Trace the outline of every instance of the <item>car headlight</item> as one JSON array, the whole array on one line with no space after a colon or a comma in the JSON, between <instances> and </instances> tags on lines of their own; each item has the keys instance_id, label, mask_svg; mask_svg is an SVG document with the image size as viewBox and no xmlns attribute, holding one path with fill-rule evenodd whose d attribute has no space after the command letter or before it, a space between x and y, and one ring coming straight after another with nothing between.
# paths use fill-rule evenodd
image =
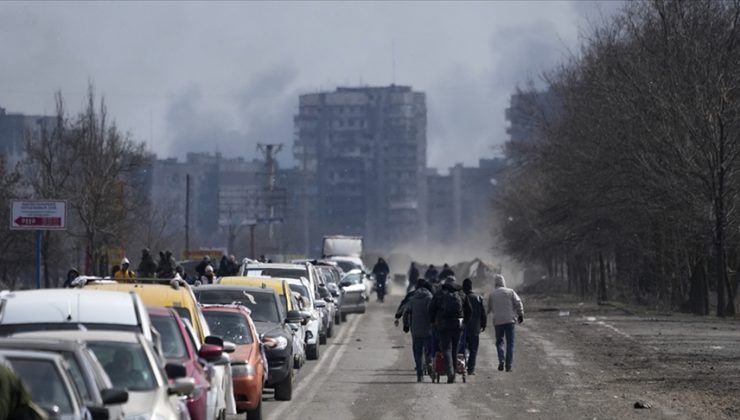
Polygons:
<instances>
[{"instance_id":1,"label":"car headlight","mask_svg":"<svg viewBox=\"0 0 740 420\"><path fill-rule=\"evenodd\" d=\"M233 377L254 376L256 373L254 366L250 364L232 364L231 368Z\"/></svg>"},{"instance_id":2,"label":"car headlight","mask_svg":"<svg viewBox=\"0 0 740 420\"><path fill-rule=\"evenodd\" d=\"M272 339L276 341L277 345L273 348L277 350L282 350L286 348L288 344L288 340L284 337L282 336L279 336L275 337L271 337Z\"/></svg>"}]
</instances>

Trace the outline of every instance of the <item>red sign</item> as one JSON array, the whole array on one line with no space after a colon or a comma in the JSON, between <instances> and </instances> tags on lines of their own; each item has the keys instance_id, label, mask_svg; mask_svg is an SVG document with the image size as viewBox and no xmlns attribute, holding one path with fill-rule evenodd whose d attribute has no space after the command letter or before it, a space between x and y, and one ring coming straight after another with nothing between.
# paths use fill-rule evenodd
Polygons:
<instances>
[{"instance_id":1,"label":"red sign","mask_svg":"<svg viewBox=\"0 0 740 420\"><path fill-rule=\"evenodd\" d=\"M46 227L58 227L62 226L62 219L59 217L17 217L14 221L16 225L23 226Z\"/></svg>"}]
</instances>

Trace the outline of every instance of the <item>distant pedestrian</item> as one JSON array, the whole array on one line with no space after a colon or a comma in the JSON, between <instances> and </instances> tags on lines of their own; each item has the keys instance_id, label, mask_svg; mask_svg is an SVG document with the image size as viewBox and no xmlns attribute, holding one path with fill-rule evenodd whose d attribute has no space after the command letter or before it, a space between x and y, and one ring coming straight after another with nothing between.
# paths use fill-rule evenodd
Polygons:
<instances>
[{"instance_id":1,"label":"distant pedestrian","mask_svg":"<svg viewBox=\"0 0 740 420\"><path fill-rule=\"evenodd\" d=\"M230 276L234 276L238 275L239 269L240 267L235 256L236 255L231 254L229 257L228 266L228 271L227 275Z\"/></svg>"},{"instance_id":2,"label":"distant pedestrian","mask_svg":"<svg viewBox=\"0 0 740 420\"><path fill-rule=\"evenodd\" d=\"M149 249L143 247L141 260L138 266L137 271L138 275L143 278L152 278L155 276L157 269L157 265Z\"/></svg>"},{"instance_id":3,"label":"distant pedestrian","mask_svg":"<svg viewBox=\"0 0 740 420\"><path fill-rule=\"evenodd\" d=\"M205 275L205 268L209 265L211 264L210 256L205 255L195 268L196 274L197 274L197 278L199 278Z\"/></svg>"},{"instance_id":4,"label":"distant pedestrian","mask_svg":"<svg viewBox=\"0 0 740 420\"><path fill-rule=\"evenodd\" d=\"M64 288L68 288L72 287L72 282L80 275L78 270L77 269L73 267L68 272L65 281L63 285Z\"/></svg>"},{"instance_id":5,"label":"distant pedestrian","mask_svg":"<svg viewBox=\"0 0 740 420\"><path fill-rule=\"evenodd\" d=\"M384 300L386 289L386 283L388 274L390 270L388 265L383 258L379 258L377 262L373 268L372 273L375 277L376 283L377 300L382 303Z\"/></svg>"},{"instance_id":6,"label":"distant pedestrian","mask_svg":"<svg viewBox=\"0 0 740 420\"><path fill-rule=\"evenodd\" d=\"M215 276L213 267L209 265L205 267L205 273L200 279L200 283L203 284L214 284L216 276Z\"/></svg>"},{"instance_id":7,"label":"distant pedestrian","mask_svg":"<svg viewBox=\"0 0 740 420\"><path fill-rule=\"evenodd\" d=\"M487 318L482 296L473 293L472 280L468 278L463 280L462 289L466 295L471 306L471 316L465 327L465 333L466 345L469 354L467 364L467 370L469 375L475 375L476 359L479 346L479 337L481 332L485 331L487 324Z\"/></svg>"},{"instance_id":8,"label":"distant pedestrian","mask_svg":"<svg viewBox=\"0 0 740 420\"><path fill-rule=\"evenodd\" d=\"M223 255L219 263L219 266L217 272L217 276L221 277L226 276L228 275L229 269L229 261L227 256Z\"/></svg>"},{"instance_id":9,"label":"distant pedestrian","mask_svg":"<svg viewBox=\"0 0 740 420\"><path fill-rule=\"evenodd\" d=\"M439 281L444 282L448 277L453 276L455 275L454 271L450 268L448 264L445 263L440 273L439 274Z\"/></svg>"},{"instance_id":10,"label":"distant pedestrian","mask_svg":"<svg viewBox=\"0 0 740 420\"><path fill-rule=\"evenodd\" d=\"M488 312L493 314L493 322L495 327L496 337L496 345L499 364L497 370L510 372L512 368L515 334L515 326L517 322L522 323L524 319L523 305L521 300L514 290L506 287L505 280L502 275L498 274L494 276L495 288L489 297L489 303ZM503 343L505 337L506 343L506 352L504 352Z\"/></svg>"},{"instance_id":11,"label":"distant pedestrian","mask_svg":"<svg viewBox=\"0 0 740 420\"><path fill-rule=\"evenodd\" d=\"M129 271L130 263L128 258L123 258L120 265L120 269L114 273L113 277L117 280L122 282L129 283L134 281L132 280L136 277L136 273L130 270Z\"/></svg>"},{"instance_id":12,"label":"distant pedestrian","mask_svg":"<svg viewBox=\"0 0 740 420\"><path fill-rule=\"evenodd\" d=\"M192 285L194 283L194 279L193 276L188 275L182 265L177 265L176 268L176 275L180 277L181 279L187 283Z\"/></svg>"},{"instance_id":13,"label":"distant pedestrian","mask_svg":"<svg viewBox=\"0 0 740 420\"><path fill-rule=\"evenodd\" d=\"M258 262L261 263L267 263L268 261L265 255L260 255L258 259Z\"/></svg>"},{"instance_id":14,"label":"distant pedestrian","mask_svg":"<svg viewBox=\"0 0 740 420\"><path fill-rule=\"evenodd\" d=\"M160 252L160 260L157 269L157 277L164 279L172 279L175 275L175 271L177 264L173 256L171 251L167 250L164 252Z\"/></svg>"},{"instance_id":15,"label":"distant pedestrian","mask_svg":"<svg viewBox=\"0 0 740 420\"><path fill-rule=\"evenodd\" d=\"M429 308L433 297L431 291L425 287L425 281L422 279L417 279L415 290L405 307L403 318L404 320L404 331L410 331L412 336L412 346L417 376L417 382L423 382L424 366L427 366L427 372L431 369L432 358L431 341L431 329L432 321Z\"/></svg>"},{"instance_id":16,"label":"distant pedestrian","mask_svg":"<svg viewBox=\"0 0 740 420\"><path fill-rule=\"evenodd\" d=\"M425 280L430 283L433 283L437 282L438 278L438 270L434 267L435 266L430 264L425 272L424 276Z\"/></svg>"},{"instance_id":17,"label":"distant pedestrian","mask_svg":"<svg viewBox=\"0 0 740 420\"><path fill-rule=\"evenodd\" d=\"M417 282L419 278L420 274L414 262L411 262L411 264L408 273L408 281L407 292L412 290L417 286Z\"/></svg>"},{"instance_id":18,"label":"distant pedestrian","mask_svg":"<svg viewBox=\"0 0 740 420\"><path fill-rule=\"evenodd\" d=\"M445 363L447 371L447 383L455 383L455 366L459 344L463 326L466 325L471 315L471 306L460 285L455 283L456 279L451 275L445 280L440 289L434 296L430 306L430 317L433 321L439 336L440 351L444 353Z\"/></svg>"}]
</instances>

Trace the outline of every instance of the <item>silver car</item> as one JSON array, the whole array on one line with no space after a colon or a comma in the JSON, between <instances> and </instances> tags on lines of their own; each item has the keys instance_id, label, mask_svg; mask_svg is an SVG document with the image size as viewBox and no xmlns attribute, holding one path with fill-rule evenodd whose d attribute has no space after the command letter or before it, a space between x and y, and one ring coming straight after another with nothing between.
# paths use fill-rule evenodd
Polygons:
<instances>
[{"instance_id":1,"label":"silver car","mask_svg":"<svg viewBox=\"0 0 740 420\"><path fill-rule=\"evenodd\" d=\"M55 418L62 420L85 420L90 418L90 413L86 409L69 371L69 366L60 354L49 352L14 350L8 350L2 349L0 353L0 357L4 358L10 365L15 374L19 377L32 397L33 402Z\"/></svg>"},{"instance_id":2,"label":"silver car","mask_svg":"<svg viewBox=\"0 0 740 420\"><path fill-rule=\"evenodd\" d=\"M195 384L193 378L185 378L185 367L181 365L164 365L162 359L155 351L148 340L140 333L121 331L59 331L39 333L21 333L16 337L31 338L41 334L45 337L53 337L59 339L83 340L94 353L110 378L114 386L127 390L129 395L128 401L123 405L124 419L177 419L189 417L186 409L179 399L180 395L188 395L194 390ZM168 377L174 380L172 384L168 384Z\"/></svg>"},{"instance_id":3,"label":"silver car","mask_svg":"<svg viewBox=\"0 0 740 420\"><path fill-rule=\"evenodd\" d=\"M368 291L364 282L364 274L360 269L355 269L348 272L341 280L340 285L344 291L344 295L341 310L341 315L342 321L346 320L346 315L350 313L365 313L368 295Z\"/></svg>"}]
</instances>

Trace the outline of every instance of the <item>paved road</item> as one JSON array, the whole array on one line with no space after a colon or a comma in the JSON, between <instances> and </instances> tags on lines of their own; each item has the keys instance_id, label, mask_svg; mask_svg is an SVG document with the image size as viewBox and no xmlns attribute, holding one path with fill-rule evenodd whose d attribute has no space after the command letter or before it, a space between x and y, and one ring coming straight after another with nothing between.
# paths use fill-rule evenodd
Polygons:
<instances>
[{"instance_id":1,"label":"paved road","mask_svg":"<svg viewBox=\"0 0 740 420\"><path fill-rule=\"evenodd\" d=\"M269 420L286 419L467 419L484 418L507 419L571 419L690 418L656 405L650 410L634 410L633 403L641 396L638 388L630 389L601 382L599 375L603 367L577 355L580 345L558 328L565 324L553 323L551 315L532 313L517 330L517 347L513 373L498 372L492 333L487 330L481 338L477 375L468 379L467 383L442 384L416 383L409 336L393 326L393 314L400 298L392 295L385 304L371 303L366 314L349 318L338 330L338 334L325 346L319 362L310 362L300 371L292 402L277 402L268 391L263 400L265 418ZM611 334L611 330L603 329L605 334Z\"/></svg>"}]
</instances>

